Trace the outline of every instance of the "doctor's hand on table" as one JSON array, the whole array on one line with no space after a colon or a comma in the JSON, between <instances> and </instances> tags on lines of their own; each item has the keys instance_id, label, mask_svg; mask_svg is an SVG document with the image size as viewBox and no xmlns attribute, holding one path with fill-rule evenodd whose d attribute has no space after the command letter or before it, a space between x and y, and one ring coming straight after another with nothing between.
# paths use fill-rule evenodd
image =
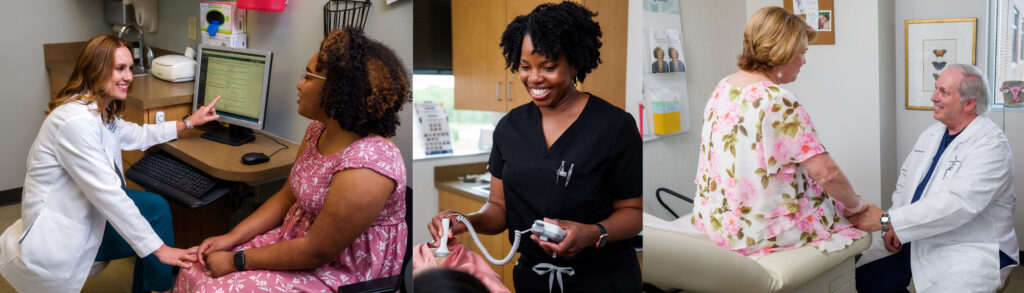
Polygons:
<instances>
[{"instance_id":1,"label":"doctor's hand on table","mask_svg":"<svg viewBox=\"0 0 1024 293\"><path fill-rule=\"evenodd\" d=\"M541 240L537 235L531 233L531 239L539 244L548 256L549 255L570 259L583 250L590 247L594 247L600 236L600 230L596 225L590 224L584 224L568 220L562 220L543 218L545 222L556 224L566 232L566 236L561 243L555 243Z\"/></svg>"},{"instance_id":2,"label":"doctor's hand on table","mask_svg":"<svg viewBox=\"0 0 1024 293\"><path fill-rule=\"evenodd\" d=\"M166 245L160 245L162 246L152 253L157 256L158 260L163 263L169 265L181 267L186 269L191 268L192 264L198 260L196 248L194 247L187 250L170 247Z\"/></svg>"}]
</instances>

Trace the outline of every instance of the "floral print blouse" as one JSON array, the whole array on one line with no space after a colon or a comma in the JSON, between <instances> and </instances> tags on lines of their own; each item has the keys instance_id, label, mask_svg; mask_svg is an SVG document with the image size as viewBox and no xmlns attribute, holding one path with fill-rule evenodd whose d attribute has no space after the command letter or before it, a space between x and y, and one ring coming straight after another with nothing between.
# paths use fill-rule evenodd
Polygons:
<instances>
[{"instance_id":1,"label":"floral print blouse","mask_svg":"<svg viewBox=\"0 0 1024 293\"><path fill-rule=\"evenodd\" d=\"M864 235L862 231L855 229L842 214L845 209L839 201L834 201L810 177L799 163L826 150L819 141L808 113L792 93L768 81L737 87L730 85L725 78L718 84L705 108L697 174L695 180L697 187L692 222L697 229L706 232L716 245L753 257L766 255L772 252L812 245L826 252L843 249Z\"/></svg>"}]
</instances>

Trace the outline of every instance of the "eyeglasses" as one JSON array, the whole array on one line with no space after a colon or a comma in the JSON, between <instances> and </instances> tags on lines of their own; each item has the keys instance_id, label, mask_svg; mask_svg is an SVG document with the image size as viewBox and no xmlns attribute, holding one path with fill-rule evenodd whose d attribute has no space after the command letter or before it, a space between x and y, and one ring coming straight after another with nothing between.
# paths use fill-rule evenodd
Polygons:
<instances>
[{"instance_id":1,"label":"eyeglasses","mask_svg":"<svg viewBox=\"0 0 1024 293\"><path fill-rule=\"evenodd\" d=\"M325 80L327 78L316 74L304 71L300 73L300 84L301 84L307 81L310 77Z\"/></svg>"}]
</instances>

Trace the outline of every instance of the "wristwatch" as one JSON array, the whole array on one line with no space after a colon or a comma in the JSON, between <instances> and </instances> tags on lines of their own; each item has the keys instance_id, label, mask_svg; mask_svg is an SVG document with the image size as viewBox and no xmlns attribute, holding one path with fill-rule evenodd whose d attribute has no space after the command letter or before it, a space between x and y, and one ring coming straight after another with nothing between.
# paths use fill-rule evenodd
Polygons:
<instances>
[{"instance_id":1,"label":"wristwatch","mask_svg":"<svg viewBox=\"0 0 1024 293\"><path fill-rule=\"evenodd\" d=\"M881 229L882 233L886 233L889 231L889 227L891 218L887 212L883 212L880 217Z\"/></svg>"},{"instance_id":2,"label":"wristwatch","mask_svg":"<svg viewBox=\"0 0 1024 293\"><path fill-rule=\"evenodd\" d=\"M600 232L601 233L597 242L595 243L595 247L599 248L603 248L606 244L608 236L608 234L604 226L598 223L594 224L599 228Z\"/></svg>"},{"instance_id":3,"label":"wristwatch","mask_svg":"<svg viewBox=\"0 0 1024 293\"><path fill-rule=\"evenodd\" d=\"M244 250L240 250L234 253L234 266L236 267L237 271L246 271L245 265L245 261Z\"/></svg>"},{"instance_id":4,"label":"wristwatch","mask_svg":"<svg viewBox=\"0 0 1024 293\"><path fill-rule=\"evenodd\" d=\"M190 130L194 128L194 127L189 119L191 115L192 114L186 114L182 119L185 125L187 130Z\"/></svg>"}]
</instances>

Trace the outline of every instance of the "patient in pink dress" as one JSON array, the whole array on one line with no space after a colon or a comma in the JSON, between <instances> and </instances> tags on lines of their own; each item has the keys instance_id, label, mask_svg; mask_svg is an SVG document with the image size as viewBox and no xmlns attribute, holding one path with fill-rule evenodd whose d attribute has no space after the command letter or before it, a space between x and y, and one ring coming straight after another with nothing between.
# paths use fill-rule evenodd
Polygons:
<instances>
[{"instance_id":1,"label":"patient in pink dress","mask_svg":"<svg viewBox=\"0 0 1024 293\"><path fill-rule=\"evenodd\" d=\"M285 186L227 234L208 238L199 245L200 264L181 271L174 287L175 292L269 291L280 292L310 292L335 291L340 286L399 274L402 268L408 228L405 223L406 172L400 151L388 137L394 136L399 120L397 114L410 98L409 77L401 62L391 49L364 36L360 29L335 30L323 41L319 52L310 59L297 86L299 114L313 120L307 127L298 156Z\"/></svg>"}]
</instances>

